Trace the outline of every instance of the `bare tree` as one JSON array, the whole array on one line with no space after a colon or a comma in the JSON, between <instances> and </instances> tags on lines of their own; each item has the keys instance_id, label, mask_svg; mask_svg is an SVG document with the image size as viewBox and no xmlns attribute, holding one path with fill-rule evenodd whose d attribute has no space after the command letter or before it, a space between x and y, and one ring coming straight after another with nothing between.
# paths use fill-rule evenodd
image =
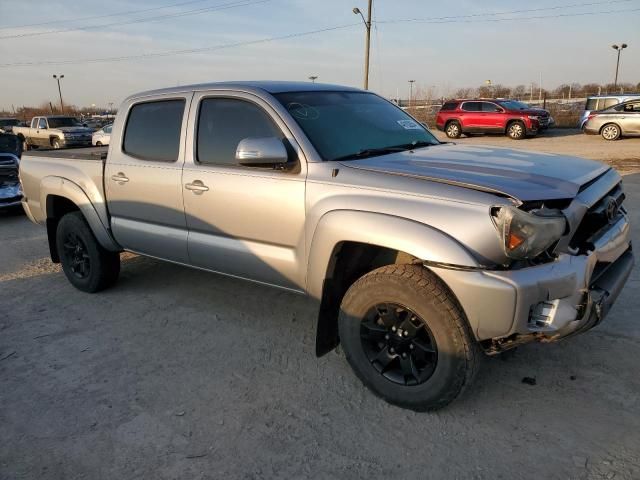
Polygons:
<instances>
[{"instance_id":1,"label":"bare tree","mask_svg":"<svg viewBox=\"0 0 640 480\"><path fill-rule=\"evenodd\" d=\"M511 91L511 96L517 99L518 100L523 100L528 93L528 88L524 85L518 85Z\"/></svg>"},{"instance_id":2,"label":"bare tree","mask_svg":"<svg viewBox=\"0 0 640 480\"><path fill-rule=\"evenodd\" d=\"M466 87L468 88L461 88L457 90L456 91L454 95L455 97L460 99L469 98L470 98L476 95L474 89L470 88Z\"/></svg>"}]
</instances>

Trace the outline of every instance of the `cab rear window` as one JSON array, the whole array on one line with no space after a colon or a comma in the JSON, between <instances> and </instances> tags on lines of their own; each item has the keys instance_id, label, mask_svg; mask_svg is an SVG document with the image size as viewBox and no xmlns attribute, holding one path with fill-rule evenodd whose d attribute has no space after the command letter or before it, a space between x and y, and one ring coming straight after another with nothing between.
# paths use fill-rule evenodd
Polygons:
<instances>
[{"instance_id":1,"label":"cab rear window","mask_svg":"<svg viewBox=\"0 0 640 480\"><path fill-rule=\"evenodd\" d=\"M178 157L182 122L185 104L185 99L155 101L136 104L131 108L124 133L123 151L129 155L143 160L169 162L176 161Z\"/></svg>"}]
</instances>

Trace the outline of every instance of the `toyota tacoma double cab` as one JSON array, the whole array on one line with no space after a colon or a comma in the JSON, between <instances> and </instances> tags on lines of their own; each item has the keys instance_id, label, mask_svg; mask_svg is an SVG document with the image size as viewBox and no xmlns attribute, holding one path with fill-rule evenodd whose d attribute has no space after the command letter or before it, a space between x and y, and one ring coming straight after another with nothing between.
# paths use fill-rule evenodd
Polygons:
<instances>
[{"instance_id":1,"label":"toyota tacoma double cab","mask_svg":"<svg viewBox=\"0 0 640 480\"><path fill-rule=\"evenodd\" d=\"M20 164L24 208L32 221L46 226L51 259L60 263L69 282L83 292L97 292L115 284L120 270L120 252L127 251L309 295L318 302L316 353L319 357L340 345L360 381L386 401L415 410L437 409L449 403L471 384L482 358L530 342L553 342L592 328L604 318L623 287L634 262L620 174L605 164L576 158L484 147L440 143L430 132L395 105L370 92L340 86L283 82L233 82L185 86L141 93L127 98L117 112L108 153L101 158L81 152L29 152Z\"/></svg>"},{"instance_id":2,"label":"toyota tacoma double cab","mask_svg":"<svg viewBox=\"0 0 640 480\"><path fill-rule=\"evenodd\" d=\"M92 130L82 125L76 118L68 116L39 116L32 119L29 127L23 127L15 126L12 131L23 143L23 149L27 150L33 147L41 147L57 149L66 147L79 146L91 146Z\"/></svg>"},{"instance_id":3,"label":"toyota tacoma double cab","mask_svg":"<svg viewBox=\"0 0 640 480\"><path fill-rule=\"evenodd\" d=\"M445 102L438 113L436 119L436 126L439 130L444 131L449 138L459 138L462 134L495 133L505 134L514 140L518 140L535 135L553 125L555 121L545 109L532 108L520 101L496 99L498 100L476 99L478 100L453 100Z\"/></svg>"}]
</instances>

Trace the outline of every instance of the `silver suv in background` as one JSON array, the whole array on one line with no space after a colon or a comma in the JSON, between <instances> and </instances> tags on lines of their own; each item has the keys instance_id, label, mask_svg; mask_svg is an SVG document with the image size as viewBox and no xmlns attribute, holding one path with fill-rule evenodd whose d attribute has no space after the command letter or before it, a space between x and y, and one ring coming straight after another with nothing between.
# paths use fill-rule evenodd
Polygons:
<instances>
[{"instance_id":1,"label":"silver suv in background","mask_svg":"<svg viewBox=\"0 0 640 480\"><path fill-rule=\"evenodd\" d=\"M589 115L587 122L584 127L584 132L588 134L601 134L605 140L616 140L624 136L640 136L640 99L622 103L602 111L596 112Z\"/></svg>"},{"instance_id":2,"label":"silver suv in background","mask_svg":"<svg viewBox=\"0 0 640 480\"><path fill-rule=\"evenodd\" d=\"M585 105L585 109L579 120L578 125L579 129L584 129L586 123L591 113L596 111L608 109L623 102L636 99L640 99L640 93L633 93L631 94L610 95L598 96L592 96L588 97Z\"/></svg>"}]
</instances>

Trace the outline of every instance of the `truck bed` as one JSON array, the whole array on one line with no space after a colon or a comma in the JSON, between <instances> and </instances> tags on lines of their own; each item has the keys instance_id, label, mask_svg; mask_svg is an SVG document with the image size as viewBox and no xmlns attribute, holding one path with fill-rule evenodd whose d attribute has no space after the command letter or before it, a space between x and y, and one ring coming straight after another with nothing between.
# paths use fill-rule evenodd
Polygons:
<instances>
[{"instance_id":1,"label":"truck bed","mask_svg":"<svg viewBox=\"0 0 640 480\"><path fill-rule=\"evenodd\" d=\"M42 150L38 149L24 152L19 167L21 180L24 192L33 220L42 224L46 218L46 197L43 192L54 194L59 189L63 190L76 189L78 197L73 199L81 208L88 205L94 208L100 220L104 225L108 225L108 221L103 178L106 156L108 147L85 147L85 148Z\"/></svg>"},{"instance_id":2,"label":"truck bed","mask_svg":"<svg viewBox=\"0 0 640 480\"><path fill-rule=\"evenodd\" d=\"M85 147L61 149L36 149L23 152L23 157L29 157L31 156L49 158L59 158L79 160L106 160L108 146L98 146L96 147Z\"/></svg>"}]
</instances>

